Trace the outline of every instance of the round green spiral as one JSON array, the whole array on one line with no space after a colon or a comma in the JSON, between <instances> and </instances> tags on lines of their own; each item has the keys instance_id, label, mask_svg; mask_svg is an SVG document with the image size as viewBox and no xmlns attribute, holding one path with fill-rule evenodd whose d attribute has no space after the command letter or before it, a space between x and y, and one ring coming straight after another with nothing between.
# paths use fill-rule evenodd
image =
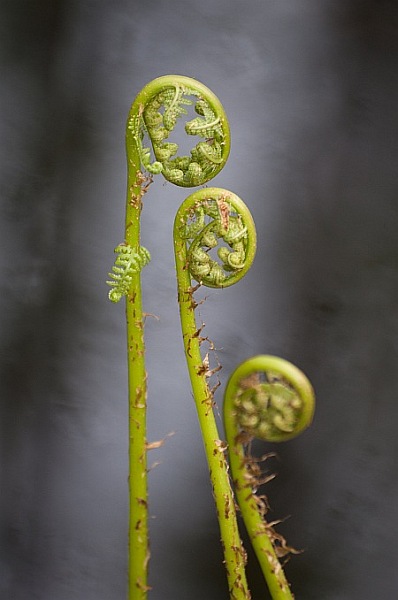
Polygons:
<instances>
[{"instance_id":1,"label":"round green spiral","mask_svg":"<svg viewBox=\"0 0 398 600\"><path fill-rule=\"evenodd\" d=\"M205 188L194 193L183 202L176 216L175 223L175 237L185 241L188 267L191 276L198 282L209 287L228 287L241 279L249 269L254 259L256 250L256 232L254 222L249 210L242 200L235 194L222 188Z\"/></svg>"},{"instance_id":2,"label":"round green spiral","mask_svg":"<svg viewBox=\"0 0 398 600\"><path fill-rule=\"evenodd\" d=\"M264 355L252 358L241 364L230 378L225 395L225 404L224 413L226 419L230 419L230 411L234 416L236 432L243 431L250 437L254 437L267 441L278 442L288 440L298 435L311 424L315 405L313 389L307 378L299 369L289 362L281 358Z\"/></svg>"},{"instance_id":3,"label":"round green spiral","mask_svg":"<svg viewBox=\"0 0 398 600\"><path fill-rule=\"evenodd\" d=\"M175 75L167 75L153 80L143 88L134 101L129 114L127 124L127 151L131 147L138 153L142 167L152 174L162 173L167 180L181 187L199 186L209 181L222 169L228 158L230 147L230 135L228 121L222 105L210 89L192 78ZM169 139L175 129L179 119L188 116L188 110L192 106L196 116L185 123L185 133L199 139L188 155L178 156L179 145ZM151 147L147 146L148 141Z\"/></svg>"}]
</instances>

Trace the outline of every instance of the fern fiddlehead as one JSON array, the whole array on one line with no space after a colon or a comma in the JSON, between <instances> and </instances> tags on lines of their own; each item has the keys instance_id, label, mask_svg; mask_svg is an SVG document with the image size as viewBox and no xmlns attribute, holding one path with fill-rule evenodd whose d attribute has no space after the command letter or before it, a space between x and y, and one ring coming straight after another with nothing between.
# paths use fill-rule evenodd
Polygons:
<instances>
[{"instance_id":1,"label":"fern fiddlehead","mask_svg":"<svg viewBox=\"0 0 398 600\"><path fill-rule=\"evenodd\" d=\"M315 401L312 387L306 376L296 367L287 361L273 356L259 355L247 360L238 367L231 376L226 387L224 401L224 425L229 452L230 468L236 496L249 536L270 591L273 600L291 600L293 596L278 558L290 552L283 537L277 534L264 517L268 505L255 494L259 481L258 467L250 458L246 449L252 438L275 442L288 440L300 434L312 421Z\"/></svg>"},{"instance_id":2,"label":"fern fiddlehead","mask_svg":"<svg viewBox=\"0 0 398 600\"><path fill-rule=\"evenodd\" d=\"M109 299L115 303L126 297L129 416L129 485L130 506L129 515L129 600L145 600L148 591L147 570L149 555L148 541L146 431L146 399L147 393L145 363L144 328L142 305L140 271L149 262L150 256L148 251L140 245L140 219L142 208L142 197L147 192L153 176L160 173L170 182L183 187L202 185L216 175L224 166L229 153L230 139L228 122L222 106L217 98L207 87L191 78L175 75L167 75L156 79L147 84L136 97L129 112L126 128L127 186L125 229L125 241L115 249L117 257L108 282L110 286ZM191 105L196 115L185 123L186 134L197 140L189 155L178 156L179 144L171 139L179 120L188 115Z\"/></svg>"},{"instance_id":3,"label":"fern fiddlehead","mask_svg":"<svg viewBox=\"0 0 398 600\"><path fill-rule=\"evenodd\" d=\"M186 77L178 76L164 76L153 81L144 88L137 98L138 110L132 109L129 113L127 143L135 146L140 158L140 162L147 171L154 174L162 173L167 180L177 185L185 187L199 186L209 181L223 168L229 154L230 138L228 122L222 106L216 96L202 84ZM187 108L193 106L197 116L185 123L185 132L190 136L198 136L199 140L188 155L178 156L178 142L168 141L180 118L188 113ZM153 149L145 145L146 136Z\"/></svg>"},{"instance_id":4,"label":"fern fiddlehead","mask_svg":"<svg viewBox=\"0 0 398 600\"><path fill-rule=\"evenodd\" d=\"M248 600L250 596L245 575L245 554L240 538L237 524L233 494L231 489L225 452L226 448L219 435L213 410L213 391L209 384L209 378L217 370L210 367L208 352L203 358L200 347L202 342L209 339L200 336L202 328L197 327L195 316L196 303L193 297L194 290L201 284L214 288L228 287L243 277L252 264L256 249L256 235L254 223L248 208L235 194L219 188L205 188L194 193L185 200L176 215L174 226L174 236L176 267L178 284L178 296L185 354L204 444L217 511L231 600ZM192 280L197 280L198 286L192 287Z\"/></svg>"},{"instance_id":5,"label":"fern fiddlehead","mask_svg":"<svg viewBox=\"0 0 398 600\"><path fill-rule=\"evenodd\" d=\"M175 230L179 240L184 241L187 254L187 262L190 276L198 282L208 287L220 288L232 285L244 276L250 267L254 258L256 247L256 236L254 223L249 211L242 201L234 193L218 188L208 188L194 193L184 202L177 213ZM210 251L216 251L216 255L212 255Z\"/></svg>"}]
</instances>

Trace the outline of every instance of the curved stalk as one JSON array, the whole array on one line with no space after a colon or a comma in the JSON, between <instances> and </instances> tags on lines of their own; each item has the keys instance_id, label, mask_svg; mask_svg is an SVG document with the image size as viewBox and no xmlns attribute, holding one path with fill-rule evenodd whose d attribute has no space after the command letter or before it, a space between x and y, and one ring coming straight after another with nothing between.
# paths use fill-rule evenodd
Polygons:
<instances>
[{"instance_id":1,"label":"curved stalk","mask_svg":"<svg viewBox=\"0 0 398 600\"><path fill-rule=\"evenodd\" d=\"M111 287L109 297L114 303L126 297L129 414L129 562L129 600L145 600L148 591L147 570L149 555L148 531L147 452L146 435L146 404L147 392L145 363L144 324L142 306L140 271L150 260L149 252L140 245L140 220L143 196L148 190L153 175L160 173L169 181L183 187L202 185L217 174L224 166L229 153L230 141L228 122L222 106L217 98L207 87L191 78L175 75L167 75L156 79L146 85L133 102L127 119L126 138L127 164L128 170L125 227L125 241L115 249L117 257L108 282ZM177 156L178 144L168 140L179 119L187 113L186 107L193 105L197 116L185 123L186 134L199 139L188 156ZM153 149L144 145L148 141Z\"/></svg>"},{"instance_id":2,"label":"curved stalk","mask_svg":"<svg viewBox=\"0 0 398 600\"><path fill-rule=\"evenodd\" d=\"M267 510L267 503L254 493L261 482L258 466L247 453L246 448L249 442L255 437L263 440L277 442L291 439L303 431L312 421L315 401L312 386L304 374L296 367L287 361L273 356L261 355L247 360L238 367L230 377L225 391L224 406L224 423L229 453L230 467L236 496L246 528L271 594L273 600L292 600L293 596L281 565L279 558L291 551L282 536L278 535L264 517Z\"/></svg>"},{"instance_id":3,"label":"curved stalk","mask_svg":"<svg viewBox=\"0 0 398 600\"><path fill-rule=\"evenodd\" d=\"M174 240L179 302L184 348L207 459L219 523L230 594L232 600L248 600L250 596L245 575L246 556L240 539L236 517L235 505L230 483L225 452L226 448L219 435L213 411L213 391L209 386L209 378L219 368L211 369L208 353L202 358L200 346L204 339L195 321L195 309L197 305L193 297L194 290L202 284L211 287L226 287L236 282L247 272L254 258L256 247L256 234L253 220L246 206L235 194L219 188L208 188L196 192L184 201L176 216L174 227ZM198 286L192 288L192 278L198 282ZM210 253L217 249L217 257Z\"/></svg>"}]
</instances>

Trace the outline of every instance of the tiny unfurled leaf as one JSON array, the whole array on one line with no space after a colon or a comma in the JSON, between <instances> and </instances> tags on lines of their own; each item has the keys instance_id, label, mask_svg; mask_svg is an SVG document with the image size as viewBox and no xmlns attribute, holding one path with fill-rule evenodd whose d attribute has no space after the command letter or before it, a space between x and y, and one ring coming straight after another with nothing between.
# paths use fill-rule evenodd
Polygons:
<instances>
[{"instance_id":1,"label":"tiny unfurled leaf","mask_svg":"<svg viewBox=\"0 0 398 600\"><path fill-rule=\"evenodd\" d=\"M133 275L141 271L143 267L149 263L150 259L150 254L148 250L141 246L137 253L131 246L124 244L120 244L114 250L118 254L111 272L109 274L110 280L106 282L112 288L109 292L108 297L113 302L119 302L123 296L127 295L129 291Z\"/></svg>"}]
</instances>

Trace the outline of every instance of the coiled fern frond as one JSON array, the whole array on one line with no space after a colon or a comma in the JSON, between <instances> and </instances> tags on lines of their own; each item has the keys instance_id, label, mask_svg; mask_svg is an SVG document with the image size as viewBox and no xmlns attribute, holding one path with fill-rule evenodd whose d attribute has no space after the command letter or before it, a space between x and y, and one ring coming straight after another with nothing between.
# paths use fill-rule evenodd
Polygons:
<instances>
[{"instance_id":1,"label":"coiled fern frond","mask_svg":"<svg viewBox=\"0 0 398 600\"><path fill-rule=\"evenodd\" d=\"M127 182L125 229L124 243L116 247L117 257L107 282L111 289L108 294L111 301L118 302L126 295L127 353L129 409L129 527L128 579L129 600L146 600L148 589L148 561L149 557L148 528L147 444L146 430L147 376L145 362L144 318L142 300L140 271L150 260L149 252L141 246L141 216L143 205L142 198L146 194L155 174L162 173L167 180L177 185L186 187L203 185L218 173L224 166L229 155L230 139L227 117L219 100L207 87L192 78L176 75L166 75L149 82L137 95L130 108L126 126ZM196 143L188 155L179 155L179 133L194 139ZM185 132L176 131L178 123L186 117ZM193 110L197 115L192 118Z\"/></svg>"},{"instance_id":2,"label":"coiled fern frond","mask_svg":"<svg viewBox=\"0 0 398 600\"><path fill-rule=\"evenodd\" d=\"M188 77L176 76L163 76L149 83L137 97L130 112L127 127L127 146L133 143L139 156L142 166L151 174L162 173L167 180L179 186L187 187L202 185L214 177L224 166L229 153L230 141L229 127L222 105L214 94L204 85ZM188 155L178 156L179 145L169 139L180 118L188 115L188 109L192 105L198 116L185 123L185 130L188 135L201 138ZM144 144L146 137L150 141L152 149Z\"/></svg>"},{"instance_id":3,"label":"coiled fern frond","mask_svg":"<svg viewBox=\"0 0 398 600\"><path fill-rule=\"evenodd\" d=\"M187 262L190 275L198 282L209 287L226 287L233 284L243 277L250 267L254 258L256 247L256 236L254 224L252 217L246 206L238 196L229 191L218 188L206 188L191 195L181 206L176 218L176 225L179 236L186 243Z\"/></svg>"},{"instance_id":4,"label":"coiled fern frond","mask_svg":"<svg viewBox=\"0 0 398 600\"><path fill-rule=\"evenodd\" d=\"M240 537L228 467L225 455L226 447L220 437L214 412L214 392L217 386L210 386L210 379L222 366L210 367L209 351L203 356L200 345L205 342L209 344L210 352L215 348L209 337L202 337L201 332L204 325L198 327L195 317L195 311L198 304L194 297L195 291L202 285L214 288L228 287L241 279L250 268L256 252L256 230L250 211L243 201L235 193L219 188L203 188L190 195L179 208L174 223L174 243L182 335L186 359L208 464L213 493L216 505L231 600L250 600L250 593L247 583L245 571L246 556ZM191 285L194 278L199 285Z\"/></svg>"},{"instance_id":5,"label":"coiled fern frond","mask_svg":"<svg viewBox=\"0 0 398 600\"><path fill-rule=\"evenodd\" d=\"M250 456L250 445L253 438L271 442L281 442L297 436L311 424L314 412L315 402L313 388L304 373L291 363L281 358L267 355L259 355L245 361L235 369L228 382L224 398L224 423L229 453L231 477L234 483L236 497L250 539L273 599L278 600L293 600L293 596L281 565L278 559L295 550L288 546L284 538L274 530L273 523L268 523L265 518L268 507L267 497L256 495L257 490L269 477L264 479L257 460Z\"/></svg>"}]
</instances>

